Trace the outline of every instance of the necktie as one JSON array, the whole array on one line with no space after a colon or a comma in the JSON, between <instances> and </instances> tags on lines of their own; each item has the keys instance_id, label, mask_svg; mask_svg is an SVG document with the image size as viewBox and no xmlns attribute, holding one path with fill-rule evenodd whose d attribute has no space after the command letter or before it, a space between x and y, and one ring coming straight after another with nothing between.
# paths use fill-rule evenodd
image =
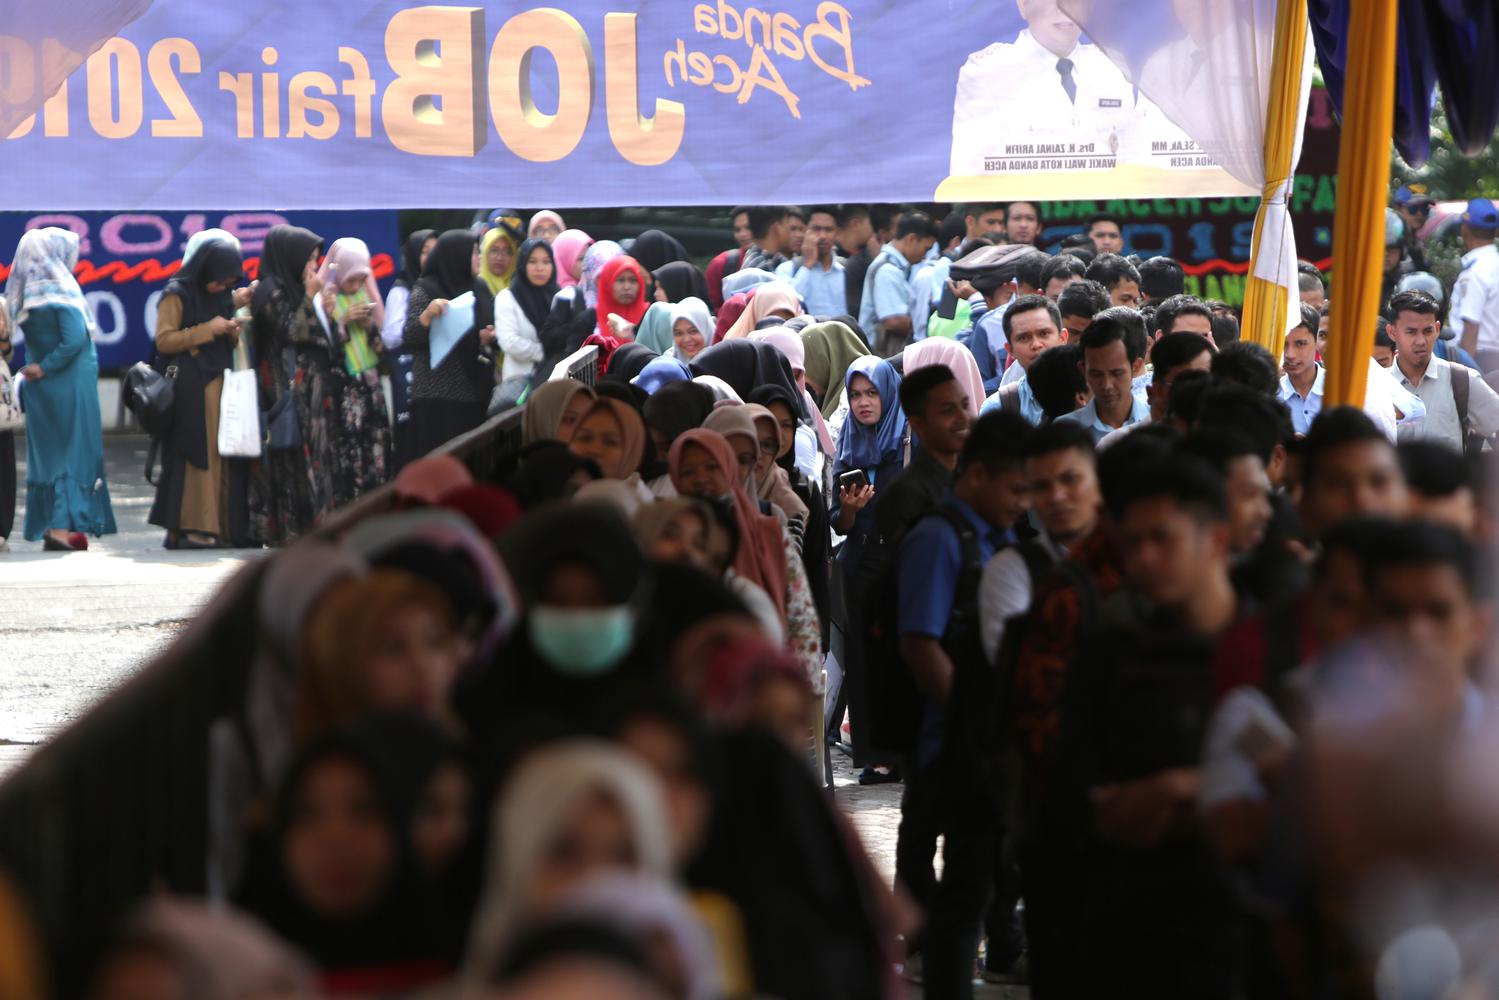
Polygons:
<instances>
[{"instance_id":1,"label":"necktie","mask_svg":"<svg viewBox=\"0 0 1499 1000\"><path fill-rule=\"evenodd\" d=\"M1056 64L1056 69L1061 79L1061 84L1071 103L1076 104L1077 87L1073 76L1074 62L1067 58L1060 58Z\"/></svg>"}]
</instances>

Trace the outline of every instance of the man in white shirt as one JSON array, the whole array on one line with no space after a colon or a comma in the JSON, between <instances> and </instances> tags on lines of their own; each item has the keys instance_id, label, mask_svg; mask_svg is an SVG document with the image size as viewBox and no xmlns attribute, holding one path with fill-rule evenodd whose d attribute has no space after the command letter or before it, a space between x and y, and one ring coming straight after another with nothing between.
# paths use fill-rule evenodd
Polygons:
<instances>
[{"instance_id":1,"label":"man in white shirt","mask_svg":"<svg viewBox=\"0 0 1499 1000\"><path fill-rule=\"evenodd\" d=\"M1064 162L1063 169L1112 169L1120 135L1135 105L1134 91L1116 66L1094 44L1080 44L1081 26L1061 12L1057 0L1016 0L1027 27L1011 42L996 43L970 55L959 75L954 110L950 171L953 176L997 175L1040 171L1039 160Z\"/></svg>"},{"instance_id":2,"label":"man in white shirt","mask_svg":"<svg viewBox=\"0 0 1499 1000\"><path fill-rule=\"evenodd\" d=\"M1030 485L1033 509L1045 533L1020 547L1004 548L989 561L982 575L979 593L980 632L986 659L994 665L1008 621L1029 611L1037 575L1033 570L1051 566L1065 557L1068 548L1089 535L1098 523L1102 501L1092 440L1087 431L1074 424L1055 422L1035 431L1025 443L1025 475Z\"/></svg>"},{"instance_id":3,"label":"man in white shirt","mask_svg":"<svg viewBox=\"0 0 1499 1000\"><path fill-rule=\"evenodd\" d=\"M1421 292L1400 292L1391 298L1389 310L1393 318L1386 331L1396 345L1396 364L1392 371L1401 384L1425 402L1426 417L1416 425L1402 425L1397 432L1400 440L1436 440L1463 452L1470 436L1490 438L1499 433L1499 395L1474 371L1433 356L1432 348L1440 334L1439 307L1435 300Z\"/></svg>"},{"instance_id":4,"label":"man in white shirt","mask_svg":"<svg viewBox=\"0 0 1499 1000\"><path fill-rule=\"evenodd\" d=\"M810 212L799 255L779 265L775 273L793 286L804 301L808 314L818 317L835 317L848 313L845 267L834 251L834 240L837 230L836 216L830 207L814 207Z\"/></svg>"},{"instance_id":5,"label":"man in white shirt","mask_svg":"<svg viewBox=\"0 0 1499 1000\"><path fill-rule=\"evenodd\" d=\"M1462 269L1453 290L1449 324L1458 329L1461 347L1476 358L1485 372L1499 369L1499 248L1494 241L1499 228L1499 210L1490 199L1474 198L1461 218L1461 235L1466 251L1462 258Z\"/></svg>"}]
</instances>

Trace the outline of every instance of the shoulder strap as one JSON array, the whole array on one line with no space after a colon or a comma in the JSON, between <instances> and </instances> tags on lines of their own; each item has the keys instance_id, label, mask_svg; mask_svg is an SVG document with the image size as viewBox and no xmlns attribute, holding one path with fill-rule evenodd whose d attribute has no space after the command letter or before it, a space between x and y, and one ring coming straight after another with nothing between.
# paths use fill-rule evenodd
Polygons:
<instances>
[{"instance_id":1,"label":"shoulder strap","mask_svg":"<svg viewBox=\"0 0 1499 1000\"><path fill-rule=\"evenodd\" d=\"M1033 593L1037 584L1050 572L1057 562L1052 553L1038 537L1021 542L1017 549L1025 564L1031 580Z\"/></svg>"},{"instance_id":2,"label":"shoulder strap","mask_svg":"<svg viewBox=\"0 0 1499 1000\"><path fill-rule=\"evenodd\" d=\"M1471 389L1468 370L1465 366L1455 363L1450 365L1453 396L1457 409L1461 433L1466 437L1468 425L1468 415Z\"/></svg>"},{"instance_id":3,"label":"shoulder strap","mask_svg":"<svg viewBox=\"0 0 1499 1000\"><path fill-rule=\"evenodd\" d=\"M1008 413L1019 415L1022 409L1020 395L1018 389L1019 381L1011 383L1003 388L1000 394L1000 402L1002 411Z\"/></svg>"},{"instance_id":4,"label":"shoulder strap","mask_svg":"<svg viewBox=\"0 0 1499 1000\"><path fill-rule=\"evenodd\" d=\"M935 511L935 516L942 518L951 526L958 537L963 560L955 589L954 610L955 615L970 605L975 605L983 570L983 561L979 546L977 534L972 524L960 513L945 505Z\"/></svg>"},{"instance_id":5,"label":"shoulder strap","mask_svg":"<svg viewBox=\"0 0 1499 1000\"><path fill-rule=\"evenodd\" d=\"M743 250L739 247L726 252L723 273L725 277L737 272L741 268L743 257Z\"/></svg>"}]
</instances>

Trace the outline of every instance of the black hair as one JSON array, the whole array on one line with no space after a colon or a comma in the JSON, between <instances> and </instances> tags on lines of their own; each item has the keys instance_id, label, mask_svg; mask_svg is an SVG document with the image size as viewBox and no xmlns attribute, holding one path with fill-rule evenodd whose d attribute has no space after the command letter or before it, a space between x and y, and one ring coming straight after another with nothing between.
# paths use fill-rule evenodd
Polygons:
<instances>
[{"instance_id":1,"label":"black hair","mask_svg":"<svg viewBox=\"0 0 1499 1000\"><path fill-rule=\"evenodd\" d=\"M1163 299L1182 294L1185 288L1185 275L1183 267L1180 262L1173 258L1165 256L1157 256L1142 262L1138 267L1139 283L1142 293L1152 299Z\"/></svg>"},{"instance_id":2,"label":"black hair","mask_svg":"<svg viewBox=\"0 0 1499 1000\"><path fill-rule=\"evenodd\" d=\"M944 249L955 241L966 237L967 227L964 218L956 213L951 213L940 223L938 242Z\"/></svg>"},{"instance_id":3,"label":"black hair","mask_svg":"<svg viewBox=\"0 0 1499 1000\"><path fill-rule=\"evenodd\" d=\"M991 246L995 245L993 241L988 238L983 236L971 238L959 248L956 260L960 260L977 250L987 246Z\"/></svg>"},{"instance_id":4,"label":"black hair","mask_svg":"<svg viewBox=\"0 0 1499 1000\"><path fill-rule=\"evenodd\" d=\"M1001 319L1001 325L1007 342L1010 338L1012 329L1012 317L1030 311L1043 310L1047 312L1054 327L1059 331L1061 330L1061 315L1057 305L1043 295L1023 295L1012 301Z\"/></svg>"},{"instance_id":5,"label":"black hair","mask_svg":"<svg viewBox=\"0 0 1499 1000\"><path fill-rule=\"evenodd\" d=\"M1305 327L1315 336L1320 324L1320 314L1319 310L1304 303L1298 303L1300 321L1298 326Z\"/></svg>"},{"instance_id":6,"label":"black hair","mask_svg":"<svg viewBox=\"0 0 1499 1000\"><path fill-rule=\"evenodd\" d=\"M871 218L872 214L869 206L861 204L845 204L837 207L836 216L838 226L842 227L859 218Z\"/></svg>"},{"instance_id":7,"label":"black hair","mask_svg":"<svg viewBox=\"0 0 1499 1000\"><path fill-rule=\"evenodd\" d=\"M1383 347L1395 352L1397 348L1387 331L1388 320L1380 317L1377 321L1373 344L1374 347Z\"/></svg>"},{"instance_id":8,"label":"black hair","mask_svg":"<svg viewBox=\"0 0 1499 1000\"><path fill-rule=\"evenodd\" d=\"M1121 218L1114 214L1105 212L1103 213L1097 213L1088 218L1083 227L1083 234L1086 235L1090 234L1093 227L1100 222L1112 222L1122 230L1123 226L1123 222Z\"/></svg>"},{"instance_id":9,"label":"black hair","mask_svg":"<svg viewBox=\"0 0 1499 1000\"><path fill-rule=\"evenodd\" d=\"M1042 275L1046 266L1052 260L1051 256L1040 250L1036 250L1021 257L1016 266L1016 280L1020 283L1043 290Z\"/></svg>"},{"instance_id":10,"label":"black hair","mask_svg":"<svg viewBox=\"0 0 1499 1000\"><path fill-rule=\"evenodd\" d=\"M838 207L833 205L823 204L810 206L806 210L806 217L809 222L812 215L821 214L827 215L834 219L836 225L839 214Z\"/></svg>"},{"instance_id":11,"label":"black hair","mask_svg":"<svg viewBox=\"0 0 1499 1000\"><path fill-rule=\"evenodd\" d=\"M754 210L751 206L739 205L732 208L729 214L730 222L741 214L745 214L753 216Z\"/></svg>"},{"instance_id":12,"label":"black hair","mask_svg":"<svg viewBox=\"0 0 1499 1000\"><path fill-rule=\"evenodd\" d=\"M962 204L953 214L961 218L972 217L977 218L995 211L1006 212L1006 205L1001 202L974 202Z\"/></svg>"},{"instance_id":13,"label":"black hair","mask_svg":"<svg viewBox=\"0 0 1499 1000\"><path fill-rule=\"evenodd\" d=\"M1059 278L1070 279L1074 277L1081 278L1085 277L1087 265L1075 257L1067 254L1061 254L1054 257L1049 258L1042 270L1038 287L1044 291L1052 281Z\"/></svg>"},{"instance_id":14,"label":"black hair","mask_svg":"<svg viewBox=\"0 0 1499 1000\"><path fill-rule=\"evenodd\" d=\"M1323 408L1313 422L1301 445L1303 460L1302 481L1309 486L1316 481L1320 464L1328 453L1353 444L1376 443L1394 449L1389 439L1363 410L1349 406Z\"/></svg>"},{"instance_id":15,"label":"black hair","mask_svg":"<svg viewBox=\"0 0 1499 1000\"><path fill-rule=\"evenodd\" d=\"M1411 312L1423 315L1438 316L1440 312L1440 304L1433 298L1424 292L1413 290L1397 292L1388 302L1387 312L1391 322L1402 312Z\"/></svg>"},{"instance_id":16,"label":"black hair","mask_svg":"<svg viewBox=\"0 0 1499 1000\"><path fill-rule=\"evenodd\" d=\"M1075 344L1063 344L1046 349L1030 364L1025 377L1033 395L1050 422L1076 410L1076 396L1087 391L1086 379L1079 369L1083 351Z\"/></svg>"},{"instance_id":17,"label":"black hair","mask_svg":"<svg viewBox=\"0 0 1499 1000\"><path fill-rule=\"evenodd\" d=\"M1202 396L1194 427L1201 430L1216 429L1234 430L1247 436L1254 442L1258 454L1267 465L1271 462L1277 445L1284 445L1295 436L1289 410L1280 400L1237 384L1229 383L1216 386Z\"/></svg>"},{"instance_id":18,"label":"black hair","mask_svg":"<svg viewBox=\"0 0 1499 1000\"><path fill-rule=\"evenodd\" d=\"M960 477L972 463L981 464L991 475L1019 469L1023 461L1025 443L1033 429L1025 419L1017 414L1000 410L986 413L973 423L958 460L957 472Z\"/></svg>"},{"instance_id":19,"label":"black hair","mask_svg":"<svg viewBox=\"0 0 1499 1000\"><path fill-rule=\"evenodd\" d=\"M1470 468L1462 453L1443 442L1431 440L1413 440L1400 443L1397 449L1401 467L1408 485L1413 491L1425 497L1449 497L1470 485Z\"/></svg>"},{"instance_id":20,"label":"black hair","mask_svg":"<svg viewBox=\"0 0 1499 1000\"><path fill-rule=\"evenodd\" d=\"M1117 518L1136 493L1142 479L1149 478L1150 472L1155 466L1167 462L1181 439L1179 432L1165 424L1153 423L1138 428L1098 453L1097 467L1100 486L1105 503L1111 514Z\"/></svg>"},{"instance_id":21,"label":"black hair","mask_svg":"<svg viewBox=\"0 0 1499 1000\"><path fill-rule=\"evenodd\" d=\"M1123 257L1117 254L1105 253L1097 256L1088 266L1085 273L1088 279L1097 281L1107 289L1111 290L1122 282L1131 281L1138 286L1140 282L1140 272Z\"/></svg>"},{"instance_id":22,"label":"black hair","mask_svg":"<svg viewBox=\"0 0 1499 1000\"><path fill-rule=\"evenodd\" d=\"M1227 476L1230 464L1237 459L1249 457L1264 459L1255 441L1240 429L1215 426L1197 428L1183 440L1182 449L1185 454L1192 455L1206 462L1222 476Z\"/></svg>"},{"instance_id":23,"label":"black hair","mask_svg":"<svg viewBox=\"0 0 1499 1000\"><path fill-rule=\"evenodd\" d=\"M1265 347L1246 341L1236 341L1223 347L1215 356L1212 362L1212 373L1221 379L1235 383L1276 398L1279 393L1279 366Z\"/></svg>"},{"instance_id":24,"label":"black hair","mask_svg":"<svg viewBox=\"0 0 1499 1000\"><path fill-rule=\"evenodd\" d=\"M868 214L872 227L877 231L891 228L892 219L903 211L902 206L883 204L871 204L868 209Z\"/></svg>"},{"instance_id":25,"label":"black hair","mask_svg":"<svg viewBox=\"0 0 1499 1000\"><path fill-rule=\"evenodd\" d=\"M1089 260L1096 256L1091 239L1084 233L1074 233L1063 238L1058 245L1060 254L1075 249L1084 249L1092 251L1088 259Z\"/></svg>"},{"instance_id":26,"label":"black hair","mask_svg":"<svg viewBox=\"0 0 1499 1000\"><path fill-rule=\"evenodd\" d=\"M750 210L750 222L753 239L759 240L766 236L772 227L786 218L790 211L789 206L782 205L760 206Z\"/></svg>"},{"instance_id":27,"label":"black hair","mask_svg":"<svg viewBox=\"0 0 1499 1000\"><path fill-rule=\"evenodd\" d=\"M1151 357L1153 368L1152 381L1156 383L1164 382L1170 371L1193 361L1204 353L1211 353L1211 346L1205 339L1194 333L1167 333L1155 342L1151 349Z\"/></svg>"},{"instance_id":28,"label":"black hair","mask_svg":"<svg viewBox=\"0 0 1499 1000\"><path fill-rule=\"evenodd\" d=\"M1400 523L1390 518L1366 515L1360 515L1343 520L1331 526L1319 539L1320 552L1314 571L1314 579L1324 579L1333 554L1340 552L1351 554L1363 565L1367 565L1368 557L1379 548L1385 537Z\"/></svg>"},{"instance_id":29,"label":"black hair","mask_svg":"<svg viewBox=\"0 0 1499 1000\"><path fill-rule=\"evenodd\" d=\"M935 238L939 235L937 226L926 213L918 211L911 211L903 214L899 225L896 231L896 239L901 239L911 235Z\"/></svg>"},{"instance_id":30,"label":"black hair","mask_svg":"<svg viewBox=\"0 0 1499 1000\"><path fill-rule=\"evenodd\" d=\"M586 959L605 962L648 981L653 978L649 960L639 944L607 922L584 917L548 920L525 931L505 953L497 969L492 970L490 982L495 985L510 983L549 963L571 964Z\"/></svg>"},{"instance_id":31,"label":"black hair","mask_svg":"<svg viewBox=\"0 0 1499 1000\"><path fill-rule=\"evenodd\" d=\"M1223 476L1207 461L1190 451L1183 442L1165 457L1141 469L1129 494L1118 509L1122 517L1132 505L1148 499L1167 498L1205 523L1227 521L1228 505Z\"/></svg>"},{"instance_id":32,"label":"black hair","mask_svg":"<svg viewBox=\"0 0 1499 1000\"><path fill-rule=\"evenodd\" d=\"M956 381L956 377L952 370L945 365L932 365L918 370L902 378L898 391L899 401L902 411L908 416L924 416L928 398L931 392L938 387L950 381Z\"/></svg>"},{"instance_id":33,"label":"black hair","mask_svg":"<svg viewBox=\"0 0 1499 1000\"><path fill-rule=\"evenodd\" d=\"M1166 414L1168 418L1175 418L1190 427L1198 422L1202 398L1217 384L1210 373L1197 370L1189 370L1181 374L1172 384L1168 393Z\"/></svg>"},{"instance_id":34,"label":"black hair","mask_svg":"<svg viewBox=\"0 0 1499 1000\"><path fill-rule=\"evenodd\" d=\"M1396 523L1387 530L1376 545L1364 553L1366 570L1372 576L1391 569L1413 567L1448 567L1457 571L1469 597L1478 596L1481 592L1479 575L1480 559L1476 550L1456 529L1435 522L1412 520Z\"/></svg>"},{"instance_id":35,"label":"black hair","mask_svg":"<svg viewBox=\"0 0 1499 1000\"><path fill-rule=\"evenodd\" d=\"M1319 272L1313 268L1310 272L1305 269L1306 264L1299 269L1298 286L1299 292L1303 293L1318 290L1325 291L1325 285Z\"/></svg>"},{"instance_id":36,"label":"black hair","mask_svg":"<svg viewBox=\"0 0 1499 1000\"><path fill-rule=\"evenodd\" d=\"M1240 324L1236 317L1228 315L1214 314L1212 321L1212 338L1220 350L1232 343L1238 342L1240 338Z\"/></svg>"},{"instance_id":37,"label":"black hair","mask_svg":"<svg viewBox=\"0 0 1499 1000\"><path fill-rule=\"evenodd\" d=\"M1096 315L1092 323L1078 341L1083 350L1104 348L1116 342L1123 342L1128 360L1131 364L1144 358L1149 343L1143 319L1137 310L1126 307L1112 307Z\"/></svg>"},{"instance_id":38,"label":"black hair","mask_svg":"<svg viewBox=\"0 0 1499 1000\"><path fill-rule=\"evenodd\" d=\"M1084 280L1070 283L1059 295L1057 303L1061 317L1080 316L1091 319L1110 307L1111 301L1107 289L1097 282L1084 277Z\"/></svg>"},{"instance_id":39,"label":"black hair","mask_svg":"<svg viewBox=\"0 0 1499 1000\"><path fill-rule=\"evenodd\" d=\"M1059 251L1060 254L1074 257L1088 265L1096 259L1098 255L1087 236L1078 236L1074 238L1087 241L1086 245L1078 244L1070 245L1064 240Z\"/></svg>"},{"instance_id":40,"label":"black hair","mask_svg":"<svg viewBox=\"0 0 1499 1000\"><path fill-rule=\"evenodd\" d=\"M1031 431L1023 450L1023 457L1028 460L1070 449L1086 453L1091 460L1096 460L1096 447L1092 433L1076 421L1055 421Z\"/></svg>"},{"instance_id":41,"label":"black hair","mask_svg":"<svg viewBox=\"0 0 1499 1000\"><path fill-rule=\"evenodd\" d=\"M783 218L795 217L805 223L808 218L808 214L806 210L800 206L790 205L785 207L785 213Z\"/></svg>"},{"instance_id":42,"label":"black hair","mask_svg":"<svg viewBox=\"0 0 1499 1000\"><path fill-rule=\"evenodd\" d=\"M1199 298L1179 293L1163 299L1156 305L1153 328L1165 334L1172 334L1175 321L1178 317L1186 315L1196 315L1205 318L1211 324L1213 317L1212 311Z\"/></svg>"}]
</instances>

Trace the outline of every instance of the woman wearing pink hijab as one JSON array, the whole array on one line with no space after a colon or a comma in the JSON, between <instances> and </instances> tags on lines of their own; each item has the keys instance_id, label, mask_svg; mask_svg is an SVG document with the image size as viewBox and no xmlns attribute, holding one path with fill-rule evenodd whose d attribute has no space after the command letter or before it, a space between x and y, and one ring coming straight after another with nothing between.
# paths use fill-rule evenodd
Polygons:
<instances>
[{"instance_id":1,"label":"woman wearing pink hijab","mask_svg":"<svg viewBox=\"0 0 1499 1000\"><path fill-rule=\"evenodd\" d=\"M391 472L391 423L379 374L379 353L383 345L380 335L384 322L384 309L375 280L368 246L357 238L342 238L332 244L318 272L324 285L316 301L316 310L335 349L335 382L339 395L339 432L335 447L334 500L338 507L349 503L385 484Z\"/></svg>"},{"instance_id":2,"label":"woman wearing pink hijab","mask_svg":"<svg viewBox=\"0 0 1499 1000\"><path fill-rule=\"evenodd\" d=\"M812 424L824 455L834 455L835 444L817 405L805 388L805 347L799 334L791 332L783 327L753 332L749 339L768 343L787 357L797 385L804 397L808 413L812 415ZM804 470L811 476L811 470Z\"/></svg>"},{"instance_id":3,"label":"woman wearing pink hijab","mask_svg":"<svg viewBox=\"0 0 1499 1000\"><path fill-rule=\"evenodd\" d=\"M553 240L551 244L557 267L557 281L561 288L571 288L578 284L582 275L581 266L584 254L595 241L587 234L577 229L569 229L564 231Z\"/></svg>"},{"instance_id":4,"label":"woman wearing pink hijab","mask_svg":"<svg viewBox=\"0 0 1499 1000\"><path fill-rule=\"evenodd\" d=\"M728 329L722 339L733 339L746 337L764 320L775 315L784 320L789 320L803 313L799 295L791 285L783 281L773 281L755 288L746 308Z\"/></svg>"},{"instance_id":5,"label":"woman wearing pink hijab","mask_svg":"<svg viewBox=\"0 0 1499 1000\"><path fill-rule=\"evenodd\" d=\"M527 238L542 240L550 245L555 241L566 228L562 217L556 212L549 210L542 210L535 213L531 218L528 224Z\"/></svg>"},{"instance_id":6,"label":"woman wearing pink hijab","mask_svg":"<svg viewBox=\"0 0 1499 1000\"><path fill-rule=\"evenodd\" d=\"M947 366L961 385L968 399L970 416L977 417L985 398L983 378L973 355L965 345L944 337L930 337L907 346L903 353L903 372L907 375L921 368L939 365Z\"/></svg>"}]
</instances>

